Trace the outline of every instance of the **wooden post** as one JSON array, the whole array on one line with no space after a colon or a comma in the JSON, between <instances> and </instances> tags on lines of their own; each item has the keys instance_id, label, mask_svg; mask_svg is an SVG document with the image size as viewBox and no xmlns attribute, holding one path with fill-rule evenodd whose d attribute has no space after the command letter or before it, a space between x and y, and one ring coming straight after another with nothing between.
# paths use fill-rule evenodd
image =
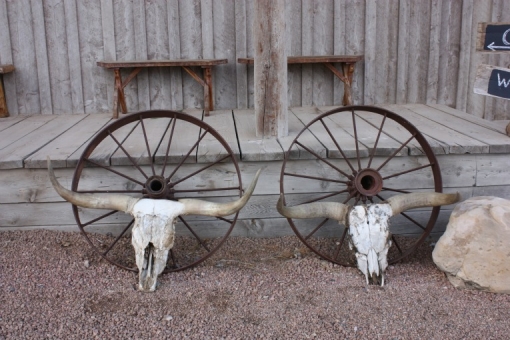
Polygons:
<instances>
[{"instance_id":1,"label":"wooden post","mask_svg":"<svg viewBox=\"0 0 510 340\"><path fill-rule=\"evenodd\" d=\"M4 75L0 74L0 118L10 117L9 116L9 114L5 98L3 84L3 76Z\"/></svg>"},{"instance_id":2,"label":"wooden post","mask_svg":"<svg viewBox=\"0 0 510 340\"><path fill-rule=\"evenodd\" d=\"M9 117L9 114L4 92L3 81L3 75L14 71L14 66L11 64L7 64L5 65L0 65L0 118Z\"/></svg>"},{"instance_id":3,"label":"wooden post","mask_svg":"<svg viewBox=\"0 0 510 340\"><path fill-rule=\"evenodd\" d=\"M255 57L254 62L254 102L256 122L256 136L264 138L288 136L287 87L287 63L285 29L285 0L255 0L255 15L253 24Z\"/></svg>"}]
</instances>

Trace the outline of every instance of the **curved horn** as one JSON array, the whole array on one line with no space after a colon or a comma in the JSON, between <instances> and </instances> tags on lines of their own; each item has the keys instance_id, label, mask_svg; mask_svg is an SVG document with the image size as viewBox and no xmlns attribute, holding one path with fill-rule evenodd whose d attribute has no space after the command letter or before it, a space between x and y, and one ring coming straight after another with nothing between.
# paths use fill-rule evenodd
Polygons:
<instances>
[{"instance_id":1,"label":"curved horn","mask_svg":"<svg viewBox=\"0 0 510 340\"><path fill-rule=\"evenodd\" d=\"M181 199L178 201L184 204L184 210L183 215L193 214L207 216L227 216L235 213L245 206L250 198L255 188L262 169L259 169L250 185L243 196L234 202L226 203L216 203L195 199Z\"/></svg>"},{"instance_id":2,"label":"curved horn","mask_svg":"<svg viewBox=\"0 0 510 340\"><path fill-rule=\"evenodd\" d=\"M299 205L291 207L287 207L283 205L283 194L281 194L277 204L277 209L280 214L288 218L308 218L323 217L337 220L345 225L345 218L348 212L349 206L341 203L331 202L317 202Z\"/></svg>"},{"instance_id":3,"label":"curved horn","mask_svg":"<svg viewBox=\"0 0 510 340\"><path fill-rule=\"evenodd\" d=\"M414 193L398 195L392 197L387 200L391 207L392 208L393 216L398 214L409 209L421 207L428 207L453 204L460 200L460 194L458 193L450 194L430 192L428 193Z\"/></svg>"},{"instance_id":4,"label":"curved horn","mask_svg":"<svg viewBox=\"0 0 510 340\"><path fill-rule=\"evenodd\" d=\"M124 195L104 193L95 194L83 193L78 193L65 189L57 180L54 174L54 172L49 155L47 158L48 170L50 179L53 186L59 195L67 201L75 205L88 208L107 209L117 210L125 212L129 212L133 206L139 199Z\"/></svg>"}]
</instances>

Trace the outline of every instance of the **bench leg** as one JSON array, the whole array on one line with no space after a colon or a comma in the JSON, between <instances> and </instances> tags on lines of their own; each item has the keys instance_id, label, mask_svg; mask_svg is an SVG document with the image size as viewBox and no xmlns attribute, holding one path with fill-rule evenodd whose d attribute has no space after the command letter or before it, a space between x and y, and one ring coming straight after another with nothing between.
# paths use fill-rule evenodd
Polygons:
<instances>
[{"instance_id":1,"label":"bench leg","mask_svg":"<svg viewBox=\"0 0 510 340\"><path fill-rule=\"evenodd\" d=\"M213 98L212 83L212 75L211 68L207 67L203 69L204 71L204 78L206 85L206 87L204 87L204 103L205 115L209 117L209 112L214 110Z\"/></svg>"},{"instance_id":2,"label":"bench leg","mask_svg":"<svg viewBox=\"0 0 510 340\"><path fill-rule=\"evenodd\" d=\"M212 90L211 71L210 67L203 67L204 80L199 77L193 70L186 66L181 67L194 79L204 87L204 107L205 115L209 117L210 110L213 110L212 99Z\"/></svg>"},{"instance_id":3,"label":"bench leg","mask_svg":"<svg viewBox=\"0 0 510 340\"><path fill-rule=\"evenodd\" d=\"M6 102L3 84L3 75L0 75L0 118L10 117L9 116L9 114Z\"/></svg>"},{"instance_id":4,"label":"bench leg","mask_svg":"<svg viewBox=\"0 0 510 340\"><path fill-rule=\"evenodd\" d=\"M356 64L350 63L343 63L342 65L342 69L345 81L344 82L344 91L343 104L344 106L348 105L352 105L352 86L351 88L354 73L355 65Z\"/></svg>"},{"instance_id":5,"label":"bench leg","mask_svg":"<svg viewBox=\"0 0 510 340\"><path fill-rule=\"evenodd\" d=\"M352 105L352 91L351 87L354 71L354 64L350 63L341 63L342 73L337 69L330 63L324 63L325 66L332 71L334 75L338 77L344 84L344 94L342 104L345 106Z\"/></svg>"},{"instance_id":6,"label":"bench leg","mask_svg":"<svg viewBox=\"0 0 510 340\"><path fill-rule=\"evenodd\" d=\"M123 89L122 80L120 72L120 69L114 69L115 79L114 101L113 106L113 118L118 118L118 109L119 103L121 108L121 109L124 114L127 113L127 108L125 100L125 97Z\"/></svg>"}]
</instances>

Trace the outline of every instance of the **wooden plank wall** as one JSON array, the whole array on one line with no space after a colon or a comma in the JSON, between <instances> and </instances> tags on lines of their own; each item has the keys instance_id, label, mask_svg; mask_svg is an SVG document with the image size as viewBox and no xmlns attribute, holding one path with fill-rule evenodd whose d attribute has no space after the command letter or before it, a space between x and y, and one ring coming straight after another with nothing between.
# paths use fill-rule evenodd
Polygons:
<instances>
[{"instance_id":1,"label":"wooden plank wall","mask_svg":"<svg viewBox=\"0 0 510 340\"><path fill-rule=\"evenodd\" d=\"M0 0L0 64L13 63L17 71L4 77L8 106L11 114L61 114L107 112L111 109L113 97L113 72L95 66L97 61L103 59L228 58L229 64L216 67L214 77L216 109L225 109L253 107L253 67L236 64L237 57L253 57L252 29L254 0L173 0L141 1L117 0ZM474 52L477 23L484 21L510 21L510 2L503 0L387 0L286 0L288 38L287 43L288 55L365 54L365 62L357 67L354 84L353 99L358 104L397 103L434 103L445 104L487 119L510 119L509 101L473 94L473 86L476 67L480 62L503 67L510 65L510 56L498 55L489 56ZM126 89L128 107L132 110L201 108L204 93L198 84L179 69L155 69L141 72ZM344 86L321 65L291 65L288 77L290 106L340 105Z\"/></svg>"}]
</instances>

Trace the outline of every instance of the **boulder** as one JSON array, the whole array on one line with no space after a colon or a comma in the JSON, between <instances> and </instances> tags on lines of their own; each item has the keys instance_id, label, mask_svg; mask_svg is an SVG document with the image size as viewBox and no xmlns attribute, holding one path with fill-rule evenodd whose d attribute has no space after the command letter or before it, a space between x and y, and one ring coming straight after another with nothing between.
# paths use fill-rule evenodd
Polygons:
<instances>
[{"instance_id":1,"label":"boulder","mask_svg":"<svg viewBox=\"0 0 510 340\"><path fill-rule=\"evenodd\" d=\"M471 198L457 205L453 211L445 232L438 241L432 254L435 264L445 273L452 284L458 288L476 289L493 292L510 294L510 200L494 197L484 196Z\"/></svg>"}]
</instances>

